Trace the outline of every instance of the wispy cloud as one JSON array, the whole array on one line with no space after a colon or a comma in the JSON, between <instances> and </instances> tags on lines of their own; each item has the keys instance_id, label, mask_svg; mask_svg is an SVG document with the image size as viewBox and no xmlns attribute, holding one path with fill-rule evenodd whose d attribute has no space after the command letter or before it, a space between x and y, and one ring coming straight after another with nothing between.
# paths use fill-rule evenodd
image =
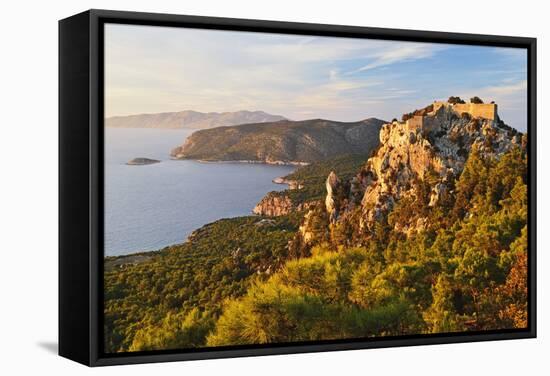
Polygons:
<instances>
[{"instance_id":1,"label":"wispy cloud","mask_svg":"<svg viewBox=\"0 0 550 376\"><path fill-rule=\"evenodd\" d=\"M298 120L314 117L350 121L372 116L389 119L424 105L435 99L466 93L498 98L514 109L517 119L525 109L519 109L520 97L525 88L518 80L525 79L525 66L515 50L501 53L499 49L477 47L374 40L253 33L143 26L107 25L105 35L106 80L105 107L107 116L149 112L178 111L188 109L207 112L212 111L263 110Z\"/></svg>"},{"instance_id":2,"label":"wispy cloud","mask_svg":"<svg viewBox=\"0 0 550 376\"><path fill-rule=\"evenodd\" d=\"M437 52L445 48L438 45L405 43L398 43L398 44L374 53L371 62L359 68L355 72L360 72L377 68L397 63L428 58L433 56Z\"/></svg>"},{"instance_id":3,"label":"wispy cloud","mask_svg":"<svg viewBox=\"0 0 550 376\"><path fill-rule=\"evenodd\" d=\"M520 93L526 93L527 87L527 80L522 80L515 83L509 84L507 83L502 85L487 87L482 89L482 91L487 93L490 95L499 96L503 96L512 95Z\"/></svg>"}]
</instances>

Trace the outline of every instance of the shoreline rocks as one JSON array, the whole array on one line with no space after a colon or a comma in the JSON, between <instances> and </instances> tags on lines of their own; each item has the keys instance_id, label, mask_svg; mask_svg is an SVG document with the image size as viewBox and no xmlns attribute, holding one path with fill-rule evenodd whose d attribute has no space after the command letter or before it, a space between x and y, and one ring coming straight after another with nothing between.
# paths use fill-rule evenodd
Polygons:
<instances>
[{"instance_id":1,"label":"shoreline rocks","mask_svg":"<svg viewBox=\"0 0 550 376\"><path fill-rule=\"evenodd\" d=\"M278 216L285 215L289 213L295 209L292 201L287 195L276 192L270 192L262 198L260 202L254 207L253 212L255 214L265 216Z\"/></svg>"},{"instance_id":2,"label":"shoreline rocks","mask_svg":"<svg viewBox=\"0 0 550 376\"><path fill-rule=\"evenodd\" d=\"M298 190L303 188L303 185L301 184L297 181L293 180L289 180L284 177L278 177L272 180L272 182L276 184L284 184L288 185L288 189L293 190L298 189Z\"/></svg>"},{"instance_id":3,"label":"shoreline rocks","mask_svg":"<svg viewBox=\"0 0 550 376\"><path fill-rule=\"evenodd\" d=\"M299 161L283 161L261 160L231 160L199 159L187 158L180 154L176 154L178 155L174 155L169 159L174 160L190 160L195 161L199 163L209 164L213 164L217 163L222 164L230 164L234 163L243 164L265 164L270 165L293 166L306 166L311 163Z\"/></svg>"}]
</instances>

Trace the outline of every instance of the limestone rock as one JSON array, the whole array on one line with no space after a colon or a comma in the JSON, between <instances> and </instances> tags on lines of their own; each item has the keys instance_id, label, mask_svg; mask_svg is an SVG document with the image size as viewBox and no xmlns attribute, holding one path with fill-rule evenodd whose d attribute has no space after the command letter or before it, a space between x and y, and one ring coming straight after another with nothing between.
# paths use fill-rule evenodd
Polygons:
<instances>
[{"instance_id":1,"label":"limestone rock","mask_svg":"<svg viewBox=\"0 0 550 376\"><path fill-rule=\"evenodd\" d=\"M304 244L310 244L314 241L318 241L322 238L326 238L328 235L328 227L324 227L321 223L327 219L322 214L322 204L318 202L318 206L315 204L311 205L305 215L299 228L299 233Z\"/></svg>"},{"instance_id":2,"label":"limestone rock","mask_svg":"<svg viewBox=\"0 0 550 376\"><path fill-rule=\"evenodd\" d=\"M362 192L361 203L362 210L361 227L366 231L373 230L374 224L390 212L396 202L405 197L416 197L420 190L418 184L428 178L435 183L428 199L430 206L435 206L448 192L445 182L448 176L459 176L469 153L475 148L483 155L499 155L507 151L519 140L519 136L511 135L514 131L501 122L495 112L490 112L491 108L480 110L473 105L472 114L462 115L466 111L461 107L457 109L450 105L438 105L427 111L422 112L423 116L413 116L403 122L395 121L383 125L380 131L380 145L375 154L367 162L360 173L351 182L351 195L357 196L358 192ZM415 223L399 225L409 234L426 225L420 220ZM327 194L327 212L339 204L330 202ZM485 116L474 116L479 113Z\"/></svg>"},{"instance_id":3,"label":"limestone rock","mask_svg":"<svg viewBox=\"0 0 550 376\"><path fill-rule=\"evenodd\" d=\"M276 184L284 184L288 185L288 189L293 190L298 190L303 189L303 184L300 184L298 181L294 180L289 180L284 177L278 177L272 180L272 182Z\"/></svg>"},{"instance_id":4,"label":"limestone rock","mask_svg":"<svg viewBox=\"0 0 550 376\"><path fill-rule=\"evenodd\" d=\"M252 213L264 216L278 216L285 215L291 212L294 208L292 201L287 195L276 192L269 192L254 208Z\"/></svg>"},{"instance_id":5,"label":"limestone rock","mask_svg":"<svg viewBox=\"0 0 550 376\"><path fill-rule=\"evenodd\" d=\"M442 198L447 192L447 188L445 184L443 183L437 183L432 190L430 197L429 206L432 207L436 205Z\"/></svg>"},{"instance_id":6,"label":"limestone rock","mask_svg":"<svg viewBox=\"0 0 550 376\"><path fill-rule=\"evenodd\" d=\"M312 231L310 231L311 224L310 226L310 224L313 213L312 211L309 211L305 214L303 222L299 227L299 231L305 244L309 244L314 238L316 234Z\"/></svg>"},{"instance_id":7,"label":"limestone rock","mask_svg":"<svg viewBox=\"0 0 550 376\"><path fill-rule=\"evenodd\" d=\"M326 186L327 194L325 201L325 206L331 222L334 222L336 219L338 214L336 204L336 191L339 187L340 181L334 171L332 171L327 178L326 182Z\"/></svg>"}]
</instances>

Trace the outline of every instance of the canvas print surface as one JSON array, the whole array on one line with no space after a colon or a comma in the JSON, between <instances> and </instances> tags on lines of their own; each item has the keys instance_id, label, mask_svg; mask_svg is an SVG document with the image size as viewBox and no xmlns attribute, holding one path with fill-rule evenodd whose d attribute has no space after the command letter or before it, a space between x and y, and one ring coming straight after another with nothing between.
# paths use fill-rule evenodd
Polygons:
<instances>
[{"instance_id":1,"label":"canvas print surface","mask_svg":"<svg viewBox=\"0 0 550 376\"><path fill-rule=\"evenodd\" d=\"M527 53L525 49L194 29L170 27L106 24L104 32L104 223L103 346L105 353L114 353L392 337L518 329L528 327L527 260Z\"/></svg>"}]
</instances>

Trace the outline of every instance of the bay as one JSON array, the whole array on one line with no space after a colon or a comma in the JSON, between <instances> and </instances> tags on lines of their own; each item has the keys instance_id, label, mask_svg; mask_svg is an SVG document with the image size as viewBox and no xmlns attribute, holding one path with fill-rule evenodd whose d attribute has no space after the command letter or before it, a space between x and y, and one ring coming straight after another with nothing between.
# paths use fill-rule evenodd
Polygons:
<instances>
[{"instance_id":1,"label":"bay","mask_svg":"<svg viewBox=\"0 0 550 376\"><path fill-rule=\"evenodd\" d=\"M187 160L170 160L169 153L171 149L181 144L192 131L184 130L105 128L105 177L104 256L113 256L160 249L166 246L184 242L192 231L206 224L222 218L250 215L255 204L269 191L286 189L284 185L273 184L272 179L289 174L295 168L291 166L278 166L262 164L230 163L204 163ZM161 163L131 167L125 163L136 157L159 159Z\"/></svg>"}]
</instances>

